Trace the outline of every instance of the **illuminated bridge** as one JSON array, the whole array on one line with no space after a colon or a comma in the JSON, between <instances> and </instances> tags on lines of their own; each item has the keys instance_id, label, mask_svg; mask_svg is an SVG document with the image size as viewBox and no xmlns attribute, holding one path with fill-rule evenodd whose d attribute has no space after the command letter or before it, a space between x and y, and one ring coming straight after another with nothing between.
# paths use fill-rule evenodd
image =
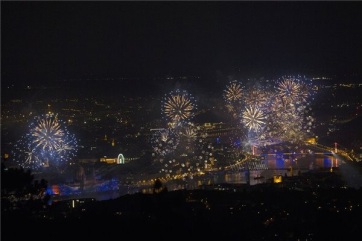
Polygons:
<instances>
[{"instance_id":1,"label":"illuminated bridge","mask_svg":"<svg viewBox=\"0 0 362 241\"><path fill-rule=\"evenodd\" d=\"M352 160L347 151L341 149L337 149L337 146L333 147L324 146L319 144L312 144L314 145L307 144L307 151L301 152L290 152L276 151L273 153L259 153L252 155L240 160L236 160L235 163L231 164L225 168L225 170L238 171L248 170L285 169L308 169L329 168L338 167L346 160Z\"/></svg>"}]
</instances>

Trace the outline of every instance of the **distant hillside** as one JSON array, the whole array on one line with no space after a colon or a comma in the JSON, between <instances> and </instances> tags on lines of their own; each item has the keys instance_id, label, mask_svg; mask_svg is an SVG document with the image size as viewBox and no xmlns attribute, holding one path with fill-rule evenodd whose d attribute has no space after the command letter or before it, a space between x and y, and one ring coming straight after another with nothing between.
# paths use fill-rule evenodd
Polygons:
<instances>
[{"instance_id":1,"label":"distant hillside","mask_svg":"<svg viewBox=\"0 0 362 241\"><path fill-rule=\"evenodd\" d=\"M332 144L335 142L340 143L341 147L348 148L355 148L358 143L362 144L362 116L357 116L356 118L344 121L340 121L342 122L336 124L337 131L333 132L327 137L323 138L323 144L328 145Z\"/></svg>"}]
</instances>

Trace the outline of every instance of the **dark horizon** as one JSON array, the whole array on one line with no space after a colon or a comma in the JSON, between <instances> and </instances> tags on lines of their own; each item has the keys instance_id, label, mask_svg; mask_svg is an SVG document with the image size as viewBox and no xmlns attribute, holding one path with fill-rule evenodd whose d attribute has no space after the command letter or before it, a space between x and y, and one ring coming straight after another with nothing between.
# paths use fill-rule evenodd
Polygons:
<instances>
[{"instance_id":1,"label":"dark horizon","mask_svg":"<svg viewBox=\"0 0 362 241\"><path fill-rule=\"evenodd\" d=\"M362 18L361 14L362 6L360 2L154 2L2 2L2 82L32 83L81 78L96 77L151 77L168 75L183 76L228 76L233 75L258 77L291 74L320 74L357 76L361 75L362 53Z\"/></svg>"}]
</instances>

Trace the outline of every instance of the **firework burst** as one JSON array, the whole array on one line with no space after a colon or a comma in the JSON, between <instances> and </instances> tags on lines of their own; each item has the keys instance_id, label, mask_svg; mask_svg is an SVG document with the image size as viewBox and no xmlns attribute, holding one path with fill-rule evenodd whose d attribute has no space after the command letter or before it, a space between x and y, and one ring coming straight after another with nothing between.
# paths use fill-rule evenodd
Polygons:
<instances>
[{"instance_id":1,"label":"firework burst","mask_svg":"<svg viewBox=\"0 0 362 241\"><path fill-rule=\"evenodd\" d=\"M190 95L187 91L177 89L176 91L172 91L167 95L165 95L162 101L161 106L161 111L169 123L173 126L177 126L193 118L195 114L194 114L197 107L194 97Z\"/></svg>"},{"instance_id":2,"label":"firework burst","mask_svg":"<svg viewBox=\"0 0 362 241\"><path fill-rule=\"evenodd\" d=\"M242 115L243 118L242 121L249 129L250 130L259 131L265 123L265 116L263 112L258 107L254 106L249 106L251 107L246 107L246 108Z\"/></svg>"},{"instance_id":3,"label":"firework burst","mask_svg":"<svg viewBox=\"0 0 362 241\"><path fill-rule=\"evenodd\" d=\"M229 83L226 87L223 94L224 99L226 102L226 108L235 120L237 120L240 112L243 107L244 90L244 86L239 82L235 80Z\"/></svg>"},{"instance_id":4,"label":"firework burst","mask_svg":"<svg viewBox=\"0 0 362 241\"><path fill-rule=\"evenodd\" d=\"M255 106L259 108L260 109L265 109L270 100L271 94L268 94L268 92L264 90L257 88L250 88L245 95L245 104L248 106Z\"/></svg>"},{"instance_id":5,"label":"firework burst","mask_svg":"<svg viewBox=\"0 0 362 241\"><path fill-rule=\"evenodd\" d=\"M215 161L213 155L213 146L211 142L206 141L207 136L201 129L201 128L190 122L185 124L185 125L169 129L163 134L159 133L155 133L155 138L153 138L153 148L154 152L153 155L155 164L159 163L159 172L165 174L168 176L174 175L185 176L192 176L212 166ZM164 138L160 137L164 135Z\"/></svg>"},{"instance_id":6,"label":"firework burst","mask_svg":"<svg viewBox=\"0 0 362 241\"><path fill-rule=\"evenodd\" d=\"M77 142L75 136L68 131L64 122L59 119L57 115L51 114L47 114L42 116L36 116L29 126L29 132L24 135L16 144L14 150L14 155L15 161L19 163L23 168L36 169L43 167L60 167L68 161L70 161L75 155L77 151Z\"/></svg>"},{"instance_id":7,"label":"firework burst","mask_svg":"<svg viewBox=\"0 0 362 241\"><path fill-rule=\"evenodd\" d=\"M306 103L309 96L314 92L312 87L310 83L306 79L299 76L295 77L291 76L287 77L282 77L280 81L279 79L277 82L276 91L276 97L280 99L282 101L283 105L286 108L290 108L288 107L294 108L294 106L302 105Z\"/></svg>"},{"instance_id":8,"label":"firework burst","mask_svg":"<svg viewBox=\"0 0 362 241\"><path fill-rule=\"evenodd\" d=\"M177 147L179 143L179 139L173 129L167 128L169 129L162 129L154 133L153 136L151 140L153 148L154 154L154 156L158 157L161 162L162 162L165 157L174 151Z\"/></svg>"},{"instance_id":9,"label":"firework burst","mask_svg":"<svg viewBox=\"0 0 362 241\"><path fill-rule=\"evenodd\" d=\"M231 81L224 91L224 98L228 103L241 102L243 97L244 86L239 82L235 80L233 81Z\"/></svg>"}]
</instances>

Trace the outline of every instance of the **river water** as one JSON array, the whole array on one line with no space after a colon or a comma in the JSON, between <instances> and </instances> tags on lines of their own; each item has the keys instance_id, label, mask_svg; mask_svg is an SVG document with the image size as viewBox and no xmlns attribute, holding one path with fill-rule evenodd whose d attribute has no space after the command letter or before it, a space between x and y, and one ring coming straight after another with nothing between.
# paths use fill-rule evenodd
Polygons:
<instances>
[{"instance_id":1,"label":"river water","mask_svg":"<svg viewBox=\"0 0 362 241\"><path fill-rule=\"evenodd\" d=\"M298 163L297 160L284 160L281 163L276 157L269 157L265 158L264 167L254 170L229 169L228 171L215 172L211 172L199 177L189 177L182 180L163 181L163 185L166 186L169 191L185 189L191 190L200 188L202 186L224 184L246 184L255 185L267 182L272 180L274 176L296 176L311 169L320 168L325 168L340 167L341 161L330 156L319 156L302 163ZM51 185L48 192L52 194L54 200L89 198L94 198L97 200L103 200L114 199L129 194L133 194L138 192L151 193L153 186L153 182L147 182L143 185L126 183L116 178L111 180L103 180L88 182L81 188L77 185L73 186L59 184Z\"/></svg>"}]
</instances>

